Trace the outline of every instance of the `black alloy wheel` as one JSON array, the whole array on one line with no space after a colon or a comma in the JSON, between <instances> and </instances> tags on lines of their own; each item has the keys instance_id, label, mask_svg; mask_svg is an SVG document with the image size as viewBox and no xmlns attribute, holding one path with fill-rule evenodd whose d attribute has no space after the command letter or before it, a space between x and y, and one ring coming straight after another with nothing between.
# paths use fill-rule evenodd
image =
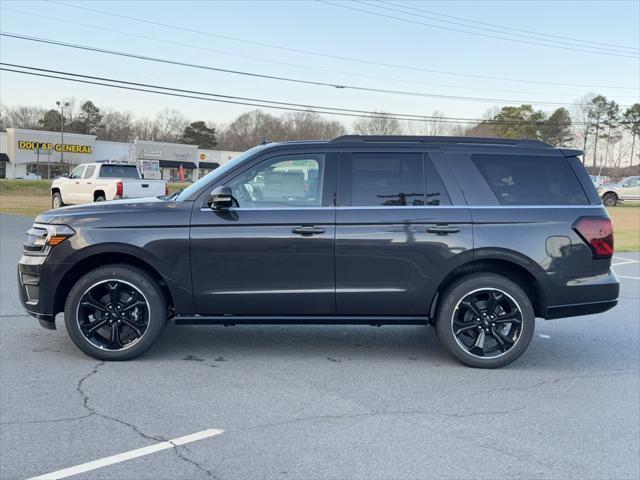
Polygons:
<instances>
[{"instance_id":1,"label":"black alloy wheel","mask_svg":"<svg viewBox=\"0 0 640 480\"><path fill-rule=\"evenodd\" d=\"M458 344L470 354L480 358L494 358L505 354L519 341L522 331L522 312L516 301L506 293L498 289L492 288L478 290L470 293L459 302L453 314L451 324L452 330Z\"/></svg>"},{"instance_id":2,"label":"black alloy wheel","mask_svg":"<svg viewBox=\"0 0 640 480\"><path fill-rule=\"evenodd\" d=\"M435 323L436 331L441 345L455 358L466 365L479 368L497 368L507 365L522 355L532 339L535 327L535 313L531 300L519 283L495 273L477 273L460 278L448 287L442 294L442 299L439 303Z\"/></svg>"},{"instance_id":3,"label":"black alloy wheel","mask_svg":"<svg viewBox=\"0 0 640 480\"><path fill-rule=\"evenodd\" d=\"M112 264L91 270L80 278L71 289L67 297L64 314L67 330L74 343L85 353L100 360L118 361L132 359L144 353L157 341L165 327L168 309L165 295L155 278L146 271L137 267L123 264Z\"/></svg>"},{"instance_id":4,"label":"black alloy wheel","mask_svg":"<svg viewBox=\"0 0 640 480\"><path fill-rule=\"evenodd\" d=\"M150 314L149 303L141 292L134 286L126 281L115 279L108 279L95 284L85 291L79 302L76 315L79 329L87 341L99 348L112 351L117 351L129 348L141 339L148 329Z\"/></svg>"}]
</instances>

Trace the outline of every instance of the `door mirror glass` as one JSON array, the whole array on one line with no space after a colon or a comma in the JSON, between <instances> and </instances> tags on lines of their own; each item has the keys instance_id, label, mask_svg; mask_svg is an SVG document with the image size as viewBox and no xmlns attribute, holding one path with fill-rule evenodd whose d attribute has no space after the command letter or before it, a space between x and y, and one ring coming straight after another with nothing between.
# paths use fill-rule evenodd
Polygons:
<instances>
[{"instance_id":1,"label":"door mirror glass","mask_svg":"<svg viewBox=\"0 0 640 480\"><path fill-rule=\"evenodd\" d=\"M224 186L219 186L213 189L209 196L207 200L207 204L211 209L218 210L231 208L233 204L234 199L232 194L232 190L229 186L223 185Z\"/></svg>"}]
</instances>

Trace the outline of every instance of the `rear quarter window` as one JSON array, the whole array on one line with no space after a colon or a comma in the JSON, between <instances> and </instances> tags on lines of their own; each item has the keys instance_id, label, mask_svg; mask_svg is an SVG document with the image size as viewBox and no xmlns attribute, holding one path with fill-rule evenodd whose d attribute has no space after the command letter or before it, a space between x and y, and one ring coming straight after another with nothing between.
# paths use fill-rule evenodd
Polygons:
<instances>
[{"instance_id":1,"label":"rear quarter window","mask_svg":"<svg viewBox=\"0 0 640 480\"><path fill-rule=\"evenodd\" d=\"M501 155L473 154L471 159L482 175L499 201L503 205L585 205L589 203L587 196L573 170L565 158L540 156L516 155Z\"/></svg>"}]
</instances>

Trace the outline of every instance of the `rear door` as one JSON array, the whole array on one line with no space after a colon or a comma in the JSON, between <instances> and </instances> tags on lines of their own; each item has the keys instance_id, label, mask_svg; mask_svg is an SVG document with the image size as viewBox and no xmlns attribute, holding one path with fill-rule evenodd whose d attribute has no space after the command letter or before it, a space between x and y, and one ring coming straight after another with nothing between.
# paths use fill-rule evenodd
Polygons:
<instances>
[{"instance_id":1,"label":"rear door","mask_svg":"<svg viewBox=\"0 0 640 480\"><path fill-rule=\"evenodd\" d=\"M340 152L338 176L338 206L336 210L336 298L337 314L344 315L427 316L434 293L445 274L466 258L471 258L473 242L470 215L453 177L438 149L424 150L383 150L345 149ZM447 187L442 177L448 178Z\"/></svg>"}]
</instances>

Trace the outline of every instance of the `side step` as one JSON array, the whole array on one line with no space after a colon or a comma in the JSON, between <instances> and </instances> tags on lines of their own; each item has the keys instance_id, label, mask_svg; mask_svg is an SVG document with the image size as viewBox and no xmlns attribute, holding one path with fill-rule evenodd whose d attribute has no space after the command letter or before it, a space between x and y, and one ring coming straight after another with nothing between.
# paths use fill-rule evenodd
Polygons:
<instances>
[{"instance_id":1,"label":"side step","mask_svg":"<svg viewBox=\"0 0 640 480\"><path fill-rule=\"evenodd\" d=\"M176 316L172 318L176 325L213 325L220 324L229 326L236 325L266 324L281 325L307 324L312 325L370 325L374 326L389 325L428 325L429 317L423 316L304 316L248 315L225 315L203 316L195 316Z\"/></svg>"}]
</instances>

